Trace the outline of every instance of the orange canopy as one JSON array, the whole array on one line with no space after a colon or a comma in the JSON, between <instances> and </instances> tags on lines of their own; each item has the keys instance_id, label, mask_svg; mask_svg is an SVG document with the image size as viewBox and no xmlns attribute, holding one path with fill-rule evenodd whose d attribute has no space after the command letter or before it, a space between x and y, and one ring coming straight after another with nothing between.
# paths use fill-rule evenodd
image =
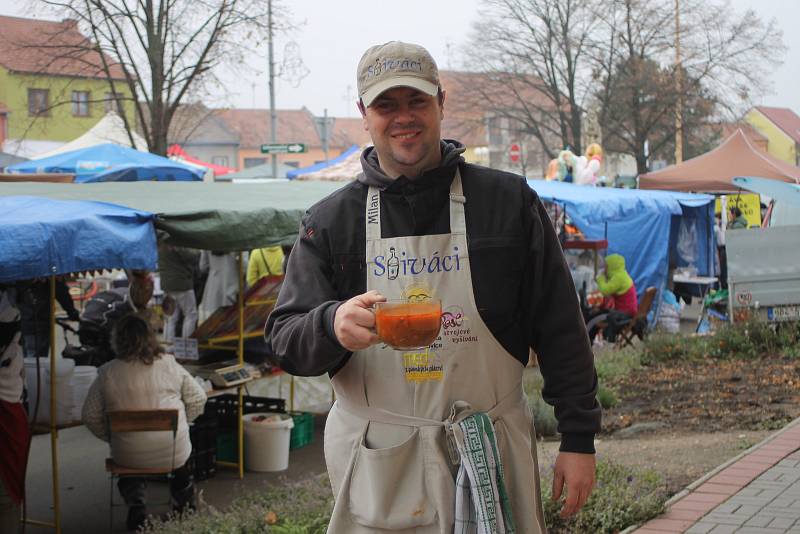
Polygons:
<instances>
[{"instance_id":1,"label":"orange canopy","mask_svg":"<svg viewBox=\"0 0 800 534\"><path fill-rule=\"evenodd\" d=\"M706 153L681 163L639 176L639 188L680 191L707 192L735 192L740 189L731 182L733 177L746 176L767 178L793 183L800 183L800 168L782 161L755 147L747 138L741 129L738 129L718 147Z\"/></svg>"}]
</instances>

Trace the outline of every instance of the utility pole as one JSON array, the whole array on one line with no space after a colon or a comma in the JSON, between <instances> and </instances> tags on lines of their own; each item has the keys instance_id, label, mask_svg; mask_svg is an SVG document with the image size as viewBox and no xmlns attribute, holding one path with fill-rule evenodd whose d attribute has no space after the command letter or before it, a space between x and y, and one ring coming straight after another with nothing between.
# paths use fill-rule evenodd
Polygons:
<instances>
[{"instance_id":1,"label":"utility pole","mask_svg":"<svg viewBox=\"0 0 800 534\"><path fill-rule=\"evenodd\" d=\"M676 129L675 138L675 160L677 164L681 163L683 159L682 134L683 130L682 125L682 76L681 59L680 36L680 11L679 0L675 0L675 37L676 59L676 74L675 79L677 92L675 125Z\"/></svg>"},{"instance_id":2,"label":"utility pole","mask_svg":"<svg viewBox=\"0 0 800 534\"><path fill-rule=\"evenodd\" d=\"M271 131L270 140L272 144L277 144L277 113L275 105L275 75L274 70L273 35L273 23L272 0L268 0L268 46L269 78L270 107L271 115ZM277 179L277 154L271 154L272 177Z\"/></svg>"},{"instance_id":3,"label":"utility pole","mask_svg":"<svg viewBox=\"0 0 800 534\"><path fill-rule=\"evenodd\" d=\"M324 155L326 163L329 161L329 132L328 115L327 108L325 108L324 111L322 127L322 139Z\"/></svg>"}]
</instances>

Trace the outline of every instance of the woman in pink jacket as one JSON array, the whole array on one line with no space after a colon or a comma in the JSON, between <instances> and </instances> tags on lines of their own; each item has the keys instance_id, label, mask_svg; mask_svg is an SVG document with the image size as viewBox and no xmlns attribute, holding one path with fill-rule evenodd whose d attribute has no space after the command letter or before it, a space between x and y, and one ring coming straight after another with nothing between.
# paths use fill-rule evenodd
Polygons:
<instances>
[{"instance_id":1,"label":"woman in pink jacket","mask_svg":"<svg viewBox=\"0 0 800 534\"><path fill-rule=\"evenodd\" d=\"M607 341L613 341L621 327L629 321L638 311L638 302L635 284L625 268L625 258L618 254L612 254L606 257L606 265L605 272L599 274L596 280L600 292L606 297L602 308L591 314L594 319L588 322L590 340L594 339L598 329L598 323L605 322L607 326L604 330L604 336ZM605 318L600 320L601 314L605 314Z\"/></svg>"}]
</instances>

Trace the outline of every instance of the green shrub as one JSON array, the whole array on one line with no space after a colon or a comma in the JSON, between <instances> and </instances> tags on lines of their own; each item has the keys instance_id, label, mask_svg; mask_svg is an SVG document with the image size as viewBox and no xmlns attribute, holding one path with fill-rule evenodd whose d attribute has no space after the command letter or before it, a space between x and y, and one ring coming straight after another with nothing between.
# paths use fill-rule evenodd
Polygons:
<instances>
[{"instance_id":1,"label":"green shrub","mask_svg":"<svg viewBox=\"0 0 800 534\"><path fill-rule=\"evenodd\" d=\"M555 436L557 432L557 421L555 417L553 407L547 404L542 398L540 392L534 392L528 395L528 401L531 412L533 416L535 430L537 437L546 437Z\"/></svg>"},{"instance_id":2,"label":"green shrub","mask_svg":"<svg viewBox=\"0 0 800 534\"><path fill-rule=\"evenodd\" d=\"M274 486L267 486L264 491L249 492L234 500L229 509L223 512L212 510L198 514L190 514L161 521L150 523L144 532L155 534L183 534L187 532L198 534L251 534L262 533L285 534L322 534L326 532L332 508L333 499L327 475L319 475L298 483L285 483ZM274 512L277 522L271 525L267 521L268 512Z\"/></svg>"},{"instance_id":3,"label":"green shrub","mask_svg":"<svg viewBox=\"0 0 800 534\"><path fill-rule=\"evenodd\" d=\"M597 398L599 403L603 409L608 409L613 407L617 405L619 401L617 396L614 390L606 387L600 384L598 389Z\"/></svg>"},{"instance_id":4,"label":"green shrub","mask_svg":"<svg viewBox=\"0 0 800 534\"><path fill-rule=\"evenodd\" d=\"M796 358L800 356L800 322L787 323L778 325L756 320L751 320L746 322L723 325L710 336L683 336L671 334L655 333L646 340L642 348L641 359L642 364L649 365L654 363L679 360L688 361L701 361L708 358L719 359L744 359L751 360L765 357L780 356Z\"/></svg>"},{"instance_id":5,"label":"green shrub","mask_svg":"<svg viewBox=\"0 0 800 534\"><path fill-rule=\"evenodd\" d=\"M598 459L597 470L597 484L589 500L580 512L572 518L565 520L560 518L561 503L551 501L552 475L552 468L542 468L542 494L546 522L551 534L576 533L610 534L618 532L632 525L638 524L657 516L664 511L664 505L667 499L666 489L660 476L654 470L639 470L630 468L602 459Z\"/></svg>"},{"instance_id":6,"label":"green shrub","mask_svg":"<svg viewBox=\"0 0 800 534\"><path fill-rule=\"evenodd\" d=\"M628 347L618 350L607 350L595 355L595 365L599 380L608 380L618 376L626 375L633 370L641 367L641 355L640 351L632 347Z\"/></svg>"}]
</instances>

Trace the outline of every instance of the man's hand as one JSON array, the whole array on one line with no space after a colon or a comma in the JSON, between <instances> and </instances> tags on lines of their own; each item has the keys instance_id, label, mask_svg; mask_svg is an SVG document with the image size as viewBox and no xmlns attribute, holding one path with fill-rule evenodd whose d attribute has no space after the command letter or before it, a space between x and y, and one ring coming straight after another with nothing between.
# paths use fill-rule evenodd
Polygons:
<instances>
[{"instance_id":1,"label":"man's hand","mask_svg":"<svg viewBox=\"0 0 800 534\"><path fill-rule=\"evenodd\" d=\"M356 296L343 303L335 312L334 325L334 332L340 344L350 352L364 349L381 341L375 332L375 315L371 308L377 302L385 302L386 298L374 289L366 293Z\"/></svg>"},{"instance_id":2,"label":"man's hand","mask_svg":"<svg viewBox=\"0 0 800 534\"><path fill-rule=\"evenodd\" d=\"M552 492L552 499L558 501L561 497L562 491L566 485L566 498L560 514L563 519L578 512L589 499L595 482L596 462L594 454L566 452L560 452L557 457L554 469Z\"/></svg>"}]
</instances>

